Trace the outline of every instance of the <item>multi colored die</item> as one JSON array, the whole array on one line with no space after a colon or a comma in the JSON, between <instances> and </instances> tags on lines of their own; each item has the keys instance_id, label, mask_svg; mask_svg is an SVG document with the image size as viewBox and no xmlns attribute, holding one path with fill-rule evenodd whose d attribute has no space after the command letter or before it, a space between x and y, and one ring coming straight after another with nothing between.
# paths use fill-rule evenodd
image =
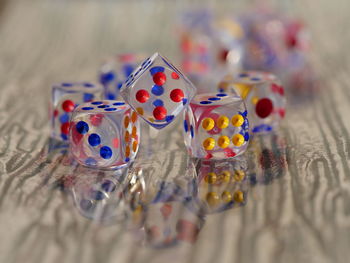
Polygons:
<instances>
[{"instance_id":1,"label":"multi colored die","mask_svg":"<svg viewBox=\"0 0 350 263\"><path fill-rule=\"evenodd\" d=\"M284 89L281 85L281 83L275 75L268 73L256 71L245 71L232 76L227 76L219 85L219 89L223 91L227 90L229 92L238 93L245 102L249 113L250 128L253 133L265 133L274 130L285 116L285 109L286 101L284 93Z\"/></svg>"},{"instance_id":2,"label":"multi colored die","mask_svg":"<svg viewBox=\"0 0 350 263\"><path fill-rule=\"evenodd\" d=\"M81 164L86 166L111 169L124 167L133 161L138 151L140 139L140 129L137 114L126 103L121 101L104 100L102 101L95 101L83 104L76 108L71 119L70 132L70 151L74 158Z\"/></svg>"},{"instance_id":3,"label":"multi colored die","mask_svg":"<svg viewBox=\"0 0 350 263\"><path fill-rule=\"evenodd\" d=\"M154 55L147 59L128 77L121 90L121 95L140 116L148 123L155 128L160 129L165 127L172 122L175 118L188 104L195 94L196 90L192 83L174 66L168 60L156 52Z\"/></svg>"},{"instance_id":4,"label":"multi colored die","mask_svg":"<svg viewBox=\"0 0 350 263\"><path fill-rule=\"evenodd\" d=\"M244 68L249 69L255 69L267 71L275 73L279 75L289 75L289 67L294 65L296 61L292 58L295 51L302 53L305 58L310 45L309 40L309 35L302 22L285 17L279 13L274 12L270 10L261 11L253 10L248 15L244 15L239 18L246 33L245 46L243 61Z\"/></svg>"},{"instance_id":5,"label":"multi colored die","mask_svg":"<svg viewBox=\"0 0 350 263\"><path fill-rule=\"evenodd\" d=\"M249 126L246 107L242 99L237 95L229 95L225 93L209 93L207 94L200 94L194 97L184 114L184 131L185 143L190 155L198 158L215 159L220 159L231 158L241 154L245 151L248 145L249 137Z\"/></svg>"},{"instance_id":6,"label":"multi colored die","mask_svg":"<svg viewBox=\"0 0 350 263\"><path fill-rule=\"evenodd\" d=\"M103 89L101 86L92 84L87 82L83 83L70 83L65 83L57 84L52 87L51 115L52 135L55 139L67 141L68 140L68 136L70 121L71 114L73 111L79 104L97 99L101 99L103 95Z\"/></svg>"},{"instance_id":7,"label":"multi colored die","mask_svg":"<svg viewBox=\"0 0 350 263\"><path fill-rule=\"evenodd\" d=\"M215 19L213 12L207 9L198 9L184 12L179 19L179 30L180 46L182 57L182 62L181 66L184 72L195 85L200 93L211 92L213 91L212 87L226 74L235 72L241 68L241 62L243 54L243 49L244 33L239 23L233 19Z\"/></svg>"},{"instance_id":8,"label":"multi colored die","mask_svg":"<svg viewBox=\"0 0 350 263\"><path fill-rule=\"evenodd\" d=\"M178 25L178 30L180 41L180 48L182 55L182 68L186 74L191 80L195 81L209 72L212 58L211 54L213 30L212 26L213 14L208 9L202 9L198 10L193 10L187 11L180 15Z\"/></svg>"},{"instance_id":9,"label":"multi colored die","mask_svg":"<svg viewBox=\"0 0 350 263\"><path fill-rule=\"evenodd\" d=\"M142 61L145 57L139 54L121 54L116 56L115 56L104 63L101 68L99 74L99 80L105 91L105 98L110 100L114 100L118 98L120 90L124 82L127 78Z\"/></svg>"}]
</instances>

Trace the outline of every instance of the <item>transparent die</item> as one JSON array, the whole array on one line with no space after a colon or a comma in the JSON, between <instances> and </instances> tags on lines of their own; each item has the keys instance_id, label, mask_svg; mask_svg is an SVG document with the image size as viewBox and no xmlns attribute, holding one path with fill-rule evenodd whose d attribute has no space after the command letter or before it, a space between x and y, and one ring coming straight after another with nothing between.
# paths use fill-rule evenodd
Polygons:
<instances>
[{"instance_id":1,"label":"transparent die","mask_svg":"<svg viewBox=\"0 0 350 263\"><path fill-rule=\"evenodd\" d=\"M242 99L237 94L229 95L225 93L209 93L207 94L200 94L194 97L189 106L184 113L184 134L185 144L190 155L197 158L218 159L232 158L241 154L245 151L248 145L249 137L249 125L246 107Z\"/></svg>"},{"instance_id":2,"label":"transparent die","mask_svg":"<svg viewBox=\"0 0 350 263\"><path fill-rule=\"evenodd\" d=\"M120 89L127 78L134 70L143 60L145 56L138 54L121 54L115 56L104 63L100 69L99 74L99 80L104 89L105 94L105 98L110 100L114 100L118 98Z\"/></svg>"},{"instance_id":3,"label":"transparent die","mask_svg":"<svg viewBox=\"0 0 350 263\"><path fill-rule=\"evenodd\" d=\"M209 9L200 9L198 10L190 10L181 14L179 18L178 27L180 42L180 47L182 54L182 62L181 66L184 71L192 81L196 82L207 73L209 73L212 62L212 57L211 53L213 41L212 42L213 31L212 24L213 16Z\"/></svg>"},{"instance_id":4,"label":"transparent die","mask_svg":"<svg viewBox=\"0 0 350 263\"><path fill-rule=\"evenodd\" d=\"M225 77L223 81L219 85L219 90L233 92L234 94L238 93L245 102L249 113L250 128L253 133L267 133L277 128L280 122L285 117L285 111L286 99L284 94L284 90L278 78L274 75L269 73L256 71L248 71Z\"/></svg>"},{"instance_id":5,"label":"transparent die","mask_svg":"<svg viewBox=\"0 0 350 263\"><path fill-rule=\"evenodd\" d=\"M247 15L241 16L242 24L246 33L245 50L243 60L243 65L245 69L253 69L271 71L275 72L285 66L285 61L288 54L288 47L286 43L286 37L285 20L279 15L271 12L257 11L253 12Z\"/></svg>"},{"instance_id":6,"label":"transparent die","mask_svg":"<svg viewBox=\"0 0 350 263\"><path fill-rule=\"evenodd\" d=\"M76 161L85 166L111 169L120 168L126 166L135 159L138 151L140 139L140 130L138 116L126 103L121 101L104 100L102 101L95 101L81 105L77 107L71 119L70 132L69 141L70 139L70 152Z\"/></svg>"},{"instance_id":7,"label":"transparent die","mask_svg":"<svg viewBox=\"0 0 350 263\"><path fill-rule=\"evenodd\" d=\"M247 33L246 46L246 50L244 58L244 65L246 69L256 69L260 70L271 71L279 75L285 73L286 71L285 67L289 67L291 62L288 58L291 52L297 51L302 53L306 57L310 47L310 34L302 21L294 18L286 17L278 13L269 11L265 12L260 10L241 17L242 22Z\"/></svg>"},{"instance_id":8,"label":"transparent die","mask_svg":"<svg viewBox=\"0 0 350 263\"><path fill-rule=\"evenodd\" d=\"M244 52L244 32L239 22L234 19L227 18L223 19L216 19L211 10L205 9L198 9L188 11L183 13L179 20L179 30L180 46L182 57L182 62L181 66L184 72L196 86L200 93L209 92L213 92L213 87L217 82L221 80L223 76L229 73L233 73L241 68L242 57Z\"/></svg>"},{"instance_id":9,"label":"transparent die","mask_svg":"<svg viewBox=\"0 0 350 263\"><path fill-rule=\"evenodd\" d=\"M196 90L192 83L177 69L166 59L156 52L154 55L144 61L127 79L121 90L121 95L128 103L145 121L155 128L160 129L165 127L172 122L179 113L184 109L195 94Z\"/></svg>"},{"instance_id":10,"label":"transparent die","mask_svg":"<svg viewBox=\"0 0 350 263\"><path fill-rule=\"evenodd\" d=\"M50 114L52 131L51 134L53 138L60 140L66 141L68 140L69 126L69 122L71 115L73 111L79 104L90 101L102 99L103 93L103 87L86 82L84 83L64 83L53 85L52 90L51 107Z\"/></svg>"}]
</instances>

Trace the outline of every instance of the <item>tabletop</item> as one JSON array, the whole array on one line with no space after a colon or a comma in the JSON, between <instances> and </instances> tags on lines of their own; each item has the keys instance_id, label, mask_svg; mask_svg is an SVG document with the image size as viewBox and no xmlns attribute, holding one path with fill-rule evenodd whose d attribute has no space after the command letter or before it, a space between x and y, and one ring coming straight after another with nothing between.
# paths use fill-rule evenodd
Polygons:
<instances>
[{"instance_id":1,"label":"tabletop","mask_svg":"<svg viewBox=\"0 0 350 263\"><path fill-rule=\"evenodd\" d=\"M207 162L190 159L186 153L178 121L160 132L144 126L143 130L146 135L137 160L130 169L115 171L100 171L71 165L64 146L50 139L48 112L51 84L65 80L96 81L97 71L105 57L128 51L160 52L177 62L177 43L174 39L173 25L176 14L188 5L204 2L192 1L131 0L127 1L53 1L0 1L0 235L0 262L154 262L260 262L348 262L350 238L350 130L350 122L347 115L350 109L350 91L348 87L350 58L347 54L349 35L347 31L349 7L348 0L327 1L303 0L276 2L278 8L303 19L311 32L313 45L310 55L317 78L317 87L311 95L291 99L288 104L286 117L279 131L269 135L254 137L246 154L234 161L209 164L209 168L228 169L239 176L236 171L244 171L245 178L229 185L239 200L235 205L213 209L204 203L202 198L207 186L199 181L208 168ZM230 10L235 14L248 4L242 1L204 1L218 13ZM112 187L103 198L99 194L94 202L85 199L86 190Z\"/></svg>"}]
</instances>

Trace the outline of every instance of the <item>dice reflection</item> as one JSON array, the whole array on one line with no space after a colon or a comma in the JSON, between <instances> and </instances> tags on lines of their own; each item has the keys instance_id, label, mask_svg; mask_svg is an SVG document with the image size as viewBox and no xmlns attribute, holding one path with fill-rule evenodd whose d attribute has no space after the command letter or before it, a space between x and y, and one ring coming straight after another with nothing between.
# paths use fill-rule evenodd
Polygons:
<instances>
[{"instance_id":1,"label":"dice reflection","mask_svg":"<svg viewBox=\"0 0 350 263\"><path fill-rule=\"evenodd\" d=\"M152 247L161 248L178 245L183 242L193 244L197 239L197 237L204 223L204 217L190 210L188 204L192 202L197 192L197 187L196 172L192 163L189 163L182 177L177 177L158 179L154 178L145 184L149 186L147 195L143 201L144 213L144 222L143 226L146 244Z\"/></svg>"},{"instance_id":2,"label":"dice reflection","mask_svg":"<svg viewBox=\"0 0 350 263\"><path fill-rule=\"evenodd\" d=\"M124 220L127 216L124 188L120 177L124 171L119 170L112 176L106 176L104 172L100 172L87 168L83 168L80 172L84 171L85 174L80 173L72 178L72 181L69 189L73 196L74 203L79 213L85 217L98 222L102 222L106 223Z\"/></svg>"},{"instance_id":3,"label":"dice reflection","mask_svg":"<svg viewBox=\"0 0 350 263\"><path fill-rule=\"evenodd\" d=\"M144 191L144 183L143 178L132 172L127 168L120 169L115 171L99 171L85 167L80 167L73 176L68 176L64 178L66 187L72 195L76 207L81 215L94 221L108 224L129 220L132 216L133 211L129 205L139 199L138 198L140 192Z\"/></svg>"},{"instance_id":4,"label":"dice reflection","mask_svg":"<svg viewBox=\"0 0 350 263\"><path fill-rule=\"evenodd\" d=\"M233 161L221 160L217 161L213 160L197 160L198 192L196 197L193 202L189 203L190 209L198 214L206 214L223 212L223 211L237 207L245 206L247 202L249 187L249 182L247 174L248 172L248 165L246 159L243 157L239 157Z\"/></svg>"}]
</instances>

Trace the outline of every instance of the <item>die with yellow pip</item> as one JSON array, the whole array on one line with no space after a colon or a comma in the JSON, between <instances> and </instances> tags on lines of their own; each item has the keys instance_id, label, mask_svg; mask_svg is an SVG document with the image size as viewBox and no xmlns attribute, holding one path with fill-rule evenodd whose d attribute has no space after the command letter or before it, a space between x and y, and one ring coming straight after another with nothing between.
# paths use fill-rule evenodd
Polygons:
<instances>
[{"instance_id":1,"label":"die with yellow pip","mask_svg":"<svg viewBox=\"0 0 350 263\"><path fill-rule=\"evenodd\" d=\"M249 124L247 116L247 111L244 102L238 95L234 94L230 95L225 93L209 93L205 94L200 94L194 97L190 104L186 109L184 113L184 121L183 125L185 144L190 155L197 158L214 159L221 159L232 158L241 154L245 151L248 145L249 137Z\"/></svg>"}]
</instances>

